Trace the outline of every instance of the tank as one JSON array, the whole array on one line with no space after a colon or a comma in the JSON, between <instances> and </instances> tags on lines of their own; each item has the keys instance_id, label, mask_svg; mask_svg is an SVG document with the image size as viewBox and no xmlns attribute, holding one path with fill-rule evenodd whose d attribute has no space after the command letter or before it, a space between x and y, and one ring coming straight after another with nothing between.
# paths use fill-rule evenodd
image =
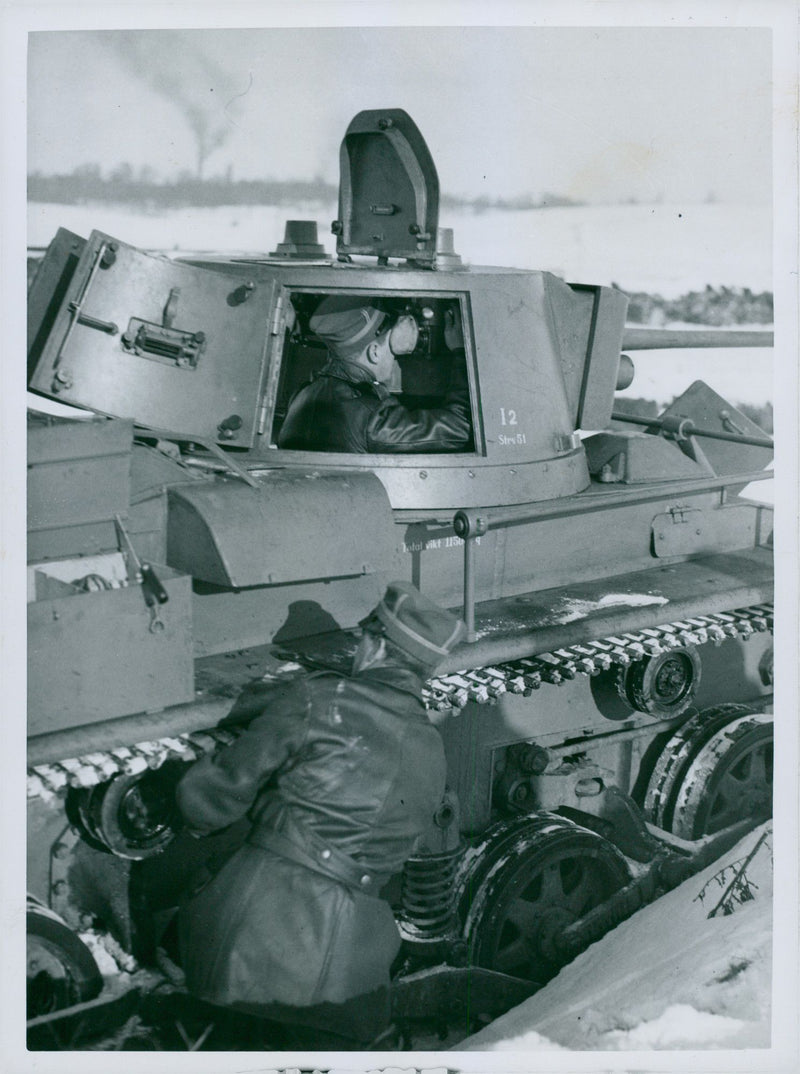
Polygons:
<instances>
[{"instance_id":1,"label":"tank","mask_svg":"<svg viewBox=\"0 0 800 1074\"><path fill-rule=\"evenodd\" d=\"M180 830L172 792L185 765L238 734L225 718L240 690L252 680L348 666L363 619L391 579L406 579L465 618L470 634L426 685L425 700L447 748L448 792L411 859L387 889L405 943L395 982L395 1009L410 1017L436 995L482 997L472 1007L495 1014L542 984L591 941L729 846L772 811L772 509L742 493L769 472L772 441L711 387L697 380L657 418L617 413L614 396L634 375L629 352L653 346L771 344L763 333L655 333L626 326L626 297L613 287L567 282L548 272L469 265L439 221L439 183L428 147L405 111L359 112L343 136L335 256L328 255L312 221L290 221L272 252L166 257L94 230L87 239L60 229L45 254L29 290L29 391L70 406L31 411L28 426L28 841L29 1013L37 1033L109 994L95 958L101 949L122 966L151 970L177 959L172 929L181 887L192 870L242 837L237 830L195 841ZM455 365L470 384L471 443L458 453L353 454L282 449L277 443L289 401L328 358L308 322L320 302L329 295L357 296L417 319L419 341L393 390L420 409L439 403ZM463 354L443 345L448 317L463 329Z\"/></svg>"}]
</instances>

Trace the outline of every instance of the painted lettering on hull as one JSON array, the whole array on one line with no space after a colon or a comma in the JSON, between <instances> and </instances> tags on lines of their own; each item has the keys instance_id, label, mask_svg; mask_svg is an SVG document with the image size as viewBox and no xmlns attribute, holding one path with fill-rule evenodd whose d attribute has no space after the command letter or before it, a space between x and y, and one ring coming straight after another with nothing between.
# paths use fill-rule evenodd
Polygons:
<instances>
[{"instance_id":1,"label":"painted lettering on hull","mask_svg":"<svg viewBox=\"0 0 800 1074\"><path fill-rule=\"evenodd\" d=\"M457 547L464 545L462 539L455 536L448 536L448 537L425 539L409 542L403 541L403 550L406 552L416 552L427 550ZM476 544L480 544L481 538L479 537L474 539Z\"/></svg>"}]
</instances>

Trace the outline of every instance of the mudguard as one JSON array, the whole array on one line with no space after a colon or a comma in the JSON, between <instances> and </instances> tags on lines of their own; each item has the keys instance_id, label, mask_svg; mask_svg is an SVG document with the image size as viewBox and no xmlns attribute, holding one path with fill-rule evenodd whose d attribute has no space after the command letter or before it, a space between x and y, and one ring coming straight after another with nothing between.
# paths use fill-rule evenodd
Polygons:
<instances>
[{"instance_id":1,"label":"mudguard","mask_svg":"<svg viewBox=\"0 0 800 1074\"><path fill-rule=\"evenodd\" d=\"M170 489L167 534L167 564L202 581L226 587L244 587L366 574L388 569L395 549L394 527L388 498L380 481L371 473L354 473L275 470L260 476L258 489L239 482L220 478L206 485Z\"/></svg>"}]
</instances>

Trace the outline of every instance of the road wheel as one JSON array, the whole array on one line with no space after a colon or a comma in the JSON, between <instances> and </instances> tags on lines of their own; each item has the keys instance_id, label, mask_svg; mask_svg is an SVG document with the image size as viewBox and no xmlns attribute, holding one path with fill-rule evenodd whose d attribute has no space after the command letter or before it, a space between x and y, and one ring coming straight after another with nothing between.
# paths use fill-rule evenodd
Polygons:
<instances>
[{"instance_id":1,"label":"road wheel","mask_svg":"<svg viewBox=\"0 0 800 1074\"><path fill-rule=\"evenodd\" d=\"M741 820L752 819L754 826L772 816L773 754L773 733L772 716L765 714L742 715L716 732L699 751L685 773L676 794L671 831L684 838L695 839L717 832Z\"/></svg>"},{"instance_id":2,"label":"road wheel","mask_svg":"<svg viewBox=\"0 0 800 1074\"><path fill-rule=\"evenodd\" d=\"M57 914L30 898L27 905L27 1015L29 1019L89 1000L97 996L102 988L102 977L92 953L75 932Z\"/></svg>"},{"instance_id":3,"label":"road wheel","mask_svg":"<svg viewBox=\"0 0 800 1074\"><path fill-rule=\"evenodd\" d=\"M643 811L647 820L667 831L671 831L676 799L687 772L695 758L709 740L722 728L740 716L749 714L751 710L746 705L727 703L698 712L684 723L668 740L661 751L650 778L643 805Z\"/></svg>"},{"instance_id":4,"label":"road wheel","mask_svg":"<svg viewBox=\"0 0 800 1074\"><path fill-rule=\"evenodd\" d=\"M612 844L593 832L555 815L537 814L499 825L490 833L478 866L467 881L462 899L466 924L465 931L474 964L542 984L554 976L565 962L556 940L563 929L608 898L630 880L626 860Z\"/></svg>"}]
</instances>

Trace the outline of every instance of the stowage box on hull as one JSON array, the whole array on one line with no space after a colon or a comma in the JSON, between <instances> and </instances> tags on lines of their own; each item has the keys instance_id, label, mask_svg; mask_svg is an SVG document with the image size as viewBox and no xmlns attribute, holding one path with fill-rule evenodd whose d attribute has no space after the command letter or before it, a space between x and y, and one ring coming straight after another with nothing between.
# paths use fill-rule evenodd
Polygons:
<instances>
[{"instance_id":1,"label":"stowage box on hull","mask_svg":"<svg viewBox=\"0 0 800 1074\"><path fill-rule=\"evenodd\" d=\"M36 414L28 420L28 561L94 553L117 548L114 514L126 515L129 509L132 435L133 421L94 417L90 420L66 420Z\"/></svg>"},{"instance_id":2,"label":"stowage box on hull","mask_svg":"<svg viewBox=\"0 0 800 1074\"><path fill-rule=\"evenodd\" d=\"M29 732L31 736L185 702L194 698L194 674L191 619L191 579L158 565L155 569L169 599L156 612L146 604L140 584L84 593L62 582L62 596L34 601L28 605L28 678Z\"/></svg>"}]
</instances>

